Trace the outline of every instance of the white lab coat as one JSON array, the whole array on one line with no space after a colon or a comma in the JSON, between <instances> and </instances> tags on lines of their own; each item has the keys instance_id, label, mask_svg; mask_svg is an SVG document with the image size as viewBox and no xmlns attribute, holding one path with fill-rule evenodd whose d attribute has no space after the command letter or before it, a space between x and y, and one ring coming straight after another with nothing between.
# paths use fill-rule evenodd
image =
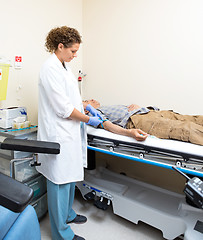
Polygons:
<instances>
[{"instance_id":1,"label":"white lab coat","mask_svg":"<svg viewBox=\"0 0 203 240\"><path fill-rule=\"evenodd\" d=\"M50 58L44 63L40 72L39 91L38 125L38 140L56 142L60 143L60 154L56 155L46 154L39 154L39 161L42 165L37 167L37 171L44 175L49 180L56 184L62 184L84 180L84 171L83 167L87 165L87 144L85 124L78 121L67 119L75 108L78 110L83 112L83 108L77 81L70 69L66 63L66 70L62 65L62 64L55 54L52 54Z\"/></svg>"}]
</instances>

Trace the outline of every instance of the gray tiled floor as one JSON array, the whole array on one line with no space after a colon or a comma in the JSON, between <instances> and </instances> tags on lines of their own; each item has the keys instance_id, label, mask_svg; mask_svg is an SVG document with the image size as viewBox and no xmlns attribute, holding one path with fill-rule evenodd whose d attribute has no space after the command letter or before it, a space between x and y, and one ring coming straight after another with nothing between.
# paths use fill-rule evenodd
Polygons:
<instances>
[{"instance_id":1,"label":"gray tiled floor","mask_svg":"<svg viewBox=\"0 0 203 240\"><path fill-rule=\"evenodd\" d=\"M88 219L87 223L80 225L73 225L71 226L74 232L78 235L83 236L87 240L119 240L123 239L134 240L163 240L162 233L158 230L150 226L143 223L140 223L137 225L126 220L114 214L111 207L108 208L108 210L104 211L97 209L92 203L88 202L83 199L78 191L76 191L76 195L74 203L74 209L77 213L81 214L86 215ZM41 232L42 236L42 240L51 240L50 227L48 213L40 222Z\"/></svg>"}]
</instances>

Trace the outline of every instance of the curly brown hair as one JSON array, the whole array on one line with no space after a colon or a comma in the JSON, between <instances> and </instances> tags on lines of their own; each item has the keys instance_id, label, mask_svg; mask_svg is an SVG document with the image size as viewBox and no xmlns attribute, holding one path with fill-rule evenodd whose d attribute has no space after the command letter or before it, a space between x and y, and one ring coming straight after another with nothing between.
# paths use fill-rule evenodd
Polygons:
<instances>
[{"instance_id":1,"label":"curly brown hair","mask_svg":"<svg viewBox=\"0 0 203 240\"><path fill-rule=\"evenodd\" d=\"M80 44L82 42L81 37L79 33L76 29L65 26L61 26L63 27L58 27L51 30L48 34L46 38L45 46L47 51L51 53L55 52L57 50L59 42L60 43L62 43L67 49L67 47L71 47L74 43L78 43Z\"/></svg>"}]
</instances>

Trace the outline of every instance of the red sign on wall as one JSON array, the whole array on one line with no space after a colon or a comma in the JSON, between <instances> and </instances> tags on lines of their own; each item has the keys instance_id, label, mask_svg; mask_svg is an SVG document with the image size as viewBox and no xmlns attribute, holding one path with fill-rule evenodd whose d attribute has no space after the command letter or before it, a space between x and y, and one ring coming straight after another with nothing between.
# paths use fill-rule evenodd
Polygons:
<instances>
[{"instance_id":1,"label":"red sign on wall","mask_svg":"<svg viewBox=\"0 0 203 240\"><path fill-rule=\"evenodd\" d=\"M22 56L15 56L15 65L14 63L15 69L21 69L22 67Z\"/></svg>"},{"instance_id":2,"label":"red sign on wall","mask_svg":"<svg viewBox=\"0 0 203 240\"><path fill-rule=\"evenodd\" d=\"M15 62L22 62L22 57L20 56L15 56Z\"/></svg>"}]
</instances>

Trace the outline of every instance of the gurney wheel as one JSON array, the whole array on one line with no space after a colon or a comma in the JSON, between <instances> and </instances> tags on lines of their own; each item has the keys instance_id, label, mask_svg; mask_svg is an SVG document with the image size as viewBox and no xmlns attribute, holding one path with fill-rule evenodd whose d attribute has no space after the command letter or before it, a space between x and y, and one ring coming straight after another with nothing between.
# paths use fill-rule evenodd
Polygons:
<instances>
[{"instance_id":1,"label":"gurney wheel","mask_svg":"<svg viewBox=\"0 0 203 240\"><path fill-rule=\"evenodd\" d=\"M92 192L88 192L88 193L84 195L84 197L86 200L90 200L94 199L96 195L95 191L90 191Z\"/></svg>"},{"instance_id":2,"label":"gurney wheel","mask_svg":"<svg viewBox=\"0 0 203 240\"><path fill-rule=\"evenodd\" d=\"M108 210L107 209L110 204L110 200L107 201L109 202L103 201L103 198L100 199L95 201L94 204L97 208L104 210ZM107 200L106 198L105 200Z\"/></svg>"}]
</instances>

